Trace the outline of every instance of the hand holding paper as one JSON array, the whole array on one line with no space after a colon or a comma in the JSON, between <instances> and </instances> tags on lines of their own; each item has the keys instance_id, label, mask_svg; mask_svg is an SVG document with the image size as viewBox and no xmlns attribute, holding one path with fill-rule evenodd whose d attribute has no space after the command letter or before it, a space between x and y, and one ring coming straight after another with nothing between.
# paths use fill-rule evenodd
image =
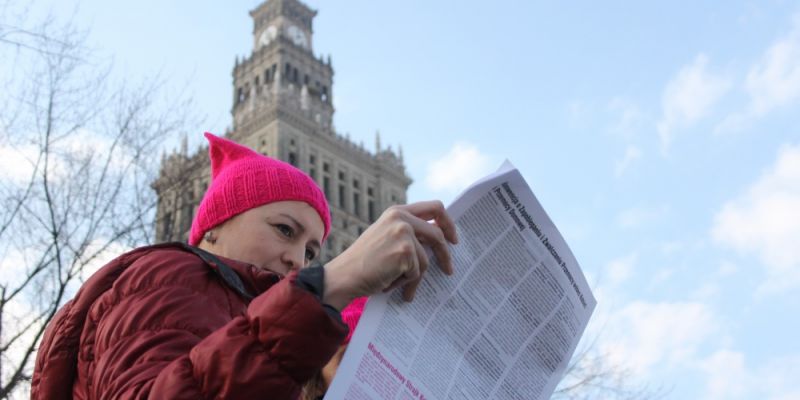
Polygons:
<instances>
[{"instance_id":1,"label":"hand holding paper","mask_svg":"<svg viewBox=\"0 0 800 400\"><path fill-rule=\"evenodd\" d=\"M404 297L408 302L412 299L419 283L429 264L428 256L422 244L430 246L437 258L437 263L445 273L452 274L452 264L447 242L456 243L456 228L440 201L429 201L391 207L344 252L326 265L325 290L323 301L339 309L356 297L367 296L403 286ZM430 224L428 220L433 220L436 224Z\"/></svg>"}]
</instances>

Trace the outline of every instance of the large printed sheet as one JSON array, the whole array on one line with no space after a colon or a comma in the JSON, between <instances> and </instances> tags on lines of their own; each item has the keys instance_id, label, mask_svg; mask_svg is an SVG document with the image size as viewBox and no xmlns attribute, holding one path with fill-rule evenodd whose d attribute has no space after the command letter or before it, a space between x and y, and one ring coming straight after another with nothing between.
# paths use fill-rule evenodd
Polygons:
<instances>
[{"instance_id":1,"label":"large printed sheet","mask_svg":"<svg viewBox=\"0 0 800 400\"><path fill-rule=\"evenodd\" d=\"M403 302L398 291L371 297L334 380L324 399L368 400L483 399L546 399L552 395L596 305L596 301L570 249L518 171L507 161L497 172L476 182L454 201L448 210L456 225L460 244L450 246L455 272L452 276L443 275L433 259L413 302Z\"/></svg>"}]
</instances>

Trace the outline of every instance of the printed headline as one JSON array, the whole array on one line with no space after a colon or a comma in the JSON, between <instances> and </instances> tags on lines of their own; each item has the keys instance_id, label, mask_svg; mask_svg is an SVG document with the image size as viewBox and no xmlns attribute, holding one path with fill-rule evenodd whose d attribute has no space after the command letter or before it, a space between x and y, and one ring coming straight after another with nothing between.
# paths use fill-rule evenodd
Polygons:
<instances>
[{"instance_id":1,"label":"printed headline","mask_svg":"<svg viewBox=\"0 0 800 400\"><path fill-rule=\"evenodd\" d=\"M569 281L584 308L588 306L576 282L563 260L547 237L537 225L527 211L524 205L520 203L518 198L511 188L507 181L493 188L495 195L505 210L514 222L519 230L521 232L528 228L538 237L559 265Z\"/></svg>"}]
</instances>

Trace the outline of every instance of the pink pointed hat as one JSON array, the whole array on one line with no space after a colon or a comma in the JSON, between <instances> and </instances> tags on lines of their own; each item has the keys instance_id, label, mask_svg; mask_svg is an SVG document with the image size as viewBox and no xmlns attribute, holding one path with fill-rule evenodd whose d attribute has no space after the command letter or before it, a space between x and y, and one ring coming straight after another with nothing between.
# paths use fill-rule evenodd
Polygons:
<instances>
[{"instance_id":1,"label":"pink pointed hat","mask_svg":"<svg viewBox=\"0 0 800 400\"><path fill-rule=\"evenodd\" d=\"M325 229L323 240L327 237L330 230L330 213L326 199L316 182L299 169L287 163L265 156L232 141L206 132L205 136L209 142L209 153L211 161L212 177L210 185L201 202L193 220L188 244L197 245L207 231L236 215L256 207L279 201L302 201L314 208L321 218Z\"/></svg>"},{"instance_id":2,"label":"pink pointed hat","mask_svg":"<svg viewBox=\"0 0 800 400\"><path fill-rule=\"evenodd\" d=\"M341 315L342 319L348 327L349 329L348 333L343 343L344 344L348 344L351 340L362 314L368 300L368 297L360 297L355 299L347 306L342 310Z\"/></svg>"}]
</instances>

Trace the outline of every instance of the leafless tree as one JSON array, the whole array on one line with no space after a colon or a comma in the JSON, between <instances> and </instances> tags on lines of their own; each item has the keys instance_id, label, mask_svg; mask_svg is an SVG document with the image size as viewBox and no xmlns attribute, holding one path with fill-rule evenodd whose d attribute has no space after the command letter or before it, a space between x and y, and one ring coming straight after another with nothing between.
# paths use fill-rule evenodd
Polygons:
<instances>
[{"instance_id":1,"label":"leafless tree","mask_svg":"<svg viewBox=\"0 0 800 400\"><path fill-rule=\"evenodd\" d=\"M641 383L623 366L617 365L609 361L611 357L600 349L599 342L599 336L594 336L578 349L569 363L562 380L553 395L551 399L564 400L611 399L616 400L634 400L657 399L664 397L666 393L662 387L654 388L645 383Z\"/></svg>"},{"instance_id":2,"label":"leafless tree","mask_svg":"<svg viewBox=\"0 0 800 400\"><path fill-rule=\"evenodd\" d=\"M150 79L139 85L113 79L109 62L105 62L86 46L86 34L69 22L59 24L54 18L46 18L38 24L27 24L26 10L15 3L0 1L0 98L0 220L0 398L19 397L27 393L35 353L46 325L105 254L152 242L155 195L149 186L155 176L160 146L165 138L174 137L185 128L190 108L187 101L171 101L166 98L162 79Z\"/></svg>"}]
</instances>

